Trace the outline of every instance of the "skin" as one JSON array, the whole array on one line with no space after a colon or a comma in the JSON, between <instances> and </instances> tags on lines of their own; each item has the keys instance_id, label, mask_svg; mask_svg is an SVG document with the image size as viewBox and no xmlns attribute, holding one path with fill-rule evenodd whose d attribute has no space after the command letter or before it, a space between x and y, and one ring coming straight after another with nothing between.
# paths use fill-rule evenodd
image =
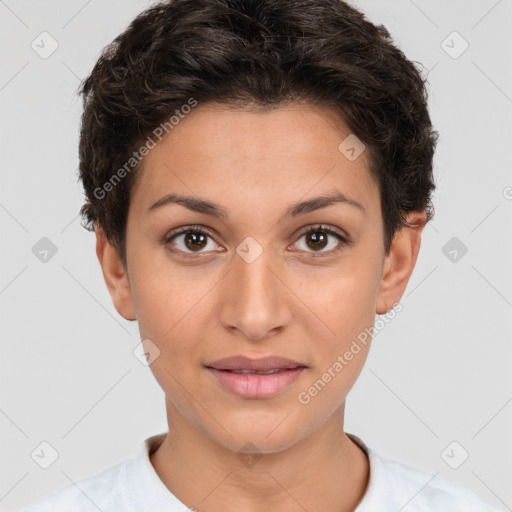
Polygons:
<instances>
[{"instance_id":1,"label":"skin","mask_svg":"<svg viewBox=\"0 0 512 512\"><path fill-rule=\"evenodd\" d=\"M97 231L97 253L114 306L125 319L138 321L141 339L150 339L161 352L149 367L165 393L169 433L150 460L163 483L187 506L210 512L230 510L294 512L300 510L353 511L366 491L369 469L365 454L343 431L345 400L367 357L370 342L305 406L298 401L298 393L308 390L366 328L373 326L376 314L385 314L402 296L416 262L426 215L423 211L406 214L406 219L417 227L404 227L395 235L389 255L384 252L379 189L369 172L368 149L352 162L337 147L351 133L342 120L327 110L296 104L263 113L235 110L216 104L198 105L146 156L131 195L126 234L127 267L99 227ZM255 358L278 354L308 366L290 388L269 399L244 399L225 390L202 365L235 354ZM199 197L224 207L228 215L223 220L173 203L147 212L154 203L170 192ZM362 204L364 211L343 202L293 217L284 217L284 212L294 203L336 191ZM328 245L318 247L300 230L321 223L347 236L351 244L343 244L328 233ZM166 242L173 229L198 224L212 233L197 246L185 244L185 234ZM254 238L262 249L261 255L250 264L235 251L248 235ZM251 467L242 463L238 452L250 441L262 457Z\"/></svg>"}]
</instances>

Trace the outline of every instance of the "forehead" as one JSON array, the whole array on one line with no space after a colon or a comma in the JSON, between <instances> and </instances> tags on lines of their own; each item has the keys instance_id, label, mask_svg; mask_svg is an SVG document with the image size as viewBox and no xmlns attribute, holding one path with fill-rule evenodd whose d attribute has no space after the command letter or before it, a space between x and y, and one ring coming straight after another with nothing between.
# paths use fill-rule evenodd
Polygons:
<instances>
[{"instance_id":1,"label":"forehead","mask_svg":"<svg viewBox=\"0 0 512 512\"><path fill-rule=\"evenodd\" d=\"M213 199L218 203L260 208L265 201L267 208L277 201L289 204L309 195L317 195L337 189L361 203L370 211L373 202L378 199L378 188L369 171L369 152L361 146L340 117L328 109L295 104L261 112L231 108L217 104L200 104L180 120L144 158L131 198L142 208L147 208L166 193L177 192ZM354 153L346 152L348 146L354 146L357 158L352 158Z\"/></svg>"}]
</instances>

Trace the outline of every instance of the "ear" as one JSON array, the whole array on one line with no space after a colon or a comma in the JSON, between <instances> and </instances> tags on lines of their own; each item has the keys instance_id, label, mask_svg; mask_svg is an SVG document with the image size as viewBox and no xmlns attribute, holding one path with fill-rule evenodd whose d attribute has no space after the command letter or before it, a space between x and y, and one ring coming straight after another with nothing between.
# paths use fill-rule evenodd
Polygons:
<instances>
[{"instance_id":1,"label":"ear","mask_svg":"<svg viewBox=\"0 0 512 512\"><path fill-rule=\"evenodd\" d=\"M418 212L411 212L404 216L407 221L411 226L406 225L396 232L392 242L390 250L384 261L379 293L377 301L376 314L385 314L401 299L413 270L418 256L421 242L421 233L427 221L427 216L425 211Z\"/></svg>"},{"instance_id":2,"label":"ear","mask_svg":"<svg viewBox=\"0 0 512 512\"><path fill-rule=\"evenodd\" d=\"M127 320L136 320L128 275L118 251L111 245L102 229L96 225L96 253L102 269L103 276L113 303L116 309L121 316Z\"/></svg>"}]
</instances>

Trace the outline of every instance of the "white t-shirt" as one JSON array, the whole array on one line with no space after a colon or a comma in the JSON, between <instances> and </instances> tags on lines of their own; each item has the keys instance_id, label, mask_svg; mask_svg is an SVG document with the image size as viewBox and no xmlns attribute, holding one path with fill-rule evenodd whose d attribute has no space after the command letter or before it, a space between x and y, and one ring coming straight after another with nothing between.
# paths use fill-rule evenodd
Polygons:
<instances>
[{"instance_id":1,"label":"white t-shirt","mask_svg":"<svg viewBox=\"0 0 512 512\"><path fill-rule=\"evenodd\" d=\"M23 512L117 512L185 512L189 509L170 492L160 479L151 463L149 456L163 440L166 434L153 435L142 442L135 457L61 489L29 507ZM370 478L365 494L354 512L503 512L487 504L472 491L441 478L388 459L382 458L373 450L368 448L358 436L348 434L365 452L369 458Z\"/></svg>"}]
</instances>

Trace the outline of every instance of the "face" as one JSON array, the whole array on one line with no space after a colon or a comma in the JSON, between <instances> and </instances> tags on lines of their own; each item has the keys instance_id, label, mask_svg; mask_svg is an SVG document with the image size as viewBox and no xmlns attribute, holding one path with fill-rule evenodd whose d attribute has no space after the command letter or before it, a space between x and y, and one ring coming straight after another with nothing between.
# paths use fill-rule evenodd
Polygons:
<instances>
[{"instance_id":1,"label":"face","mask_svg":"<svg viewBox=\"0 0 512 512\"><path fill-rule=\"evenodd\" d=\"M367 150L354 160L349 158L337 148L351 132L333 113L316 108L294 105L263 113L231 110L217 104L198 105L146 156L131 195L126 234L127 268L122 267L119 256L98 231L97 251L116 309L127 319L137 319L147 352L157 356L149 366L167 398L169 420L184 421L221 445L236 451L250 441L263 453L279 452L318 431L331 418L342 411L346 396L362 369L370 344L358 342L359 351L353 348L358 335L373 325L376 313L383 314L400 299L415 263L424 214L416 214L420 228L401 230L387 256L383 247L383 228L378 186L370 174ZM281 371L282 375L245 375L208 369L211 363L234 355L257 359L276 355L300 364L299 370Z\"/></svg>"}]
</instances>

